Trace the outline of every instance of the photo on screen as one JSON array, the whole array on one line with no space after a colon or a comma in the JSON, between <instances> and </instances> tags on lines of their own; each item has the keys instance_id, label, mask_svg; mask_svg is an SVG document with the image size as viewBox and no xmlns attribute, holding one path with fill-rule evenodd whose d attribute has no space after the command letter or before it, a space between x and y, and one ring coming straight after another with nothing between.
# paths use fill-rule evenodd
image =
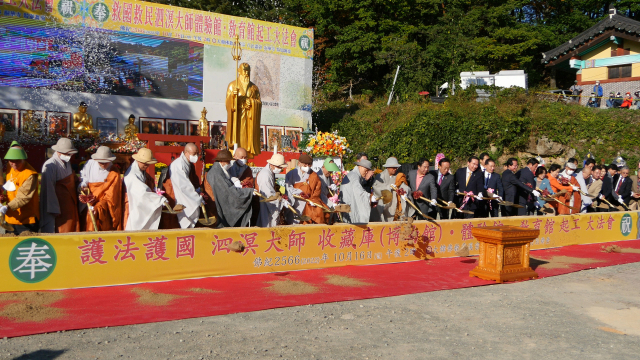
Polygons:
<instances>
[{"instance_id":1,"label":"photo on screen","mask_svg":"<svg viewBox=\"0 0 640 360\"><path fill-rule=\"evenodd\" d=\"M145 134L164 134L164 119L155 118L139 117L139 132Z\"/></svg>"},{"instance_id":2,"label":"photo on screen","mask_svg":"<svg viewBox=\"0 0 640 360\"><path fill-rule=\"evenodd\" d=\"M63 112L47 112L48 126L48 134L51 135L63 137L68 136L70 127L71 119L71 113Z\"/></svg>"},{"instance_id":3,"label":"photo on screen","mask_svg":"<svg viewBox=\"0 0 640 360\"><path fill-rule=\"evenodd\" d=\"M13 137L18 135L19 125L19 110L15 109L0 109L0 119L5 128L5 137L9 136Z\"/></svg>"},{"instance_id":4,"label":"photo on screen","mask_svg":"<svg viewBox=\"0 0 640 360\"><path fill-rule=\"evenodd\" d=\"M186 120L175 120L167 119L166 122L166 134L169 135L187 135L187 127L188 121Z\"/></svg>"},{"instance_id":5,"label":"photo on screen","mask_svg":"<svg viewBox=\"0 0 640 360\"><path fill-rule=\"evenodd\" d=\"M186 40L87 28L68 28L28 23L11 23L0 20L0 86L6 86L141 97L198 101L202 101L204 45Z\"/></svg>"},{"instance_id":6,"label":"photo on screen","mask_svg":"<svg viewBox=\"0 0 640 360\"><path fill-rule=\"evenodd\" d=\"M100 132L100 137L108 137L113 134L118 135L118 118L106 118L98 117L96 120L97 128Z\"/></svg>"}]
</instances>

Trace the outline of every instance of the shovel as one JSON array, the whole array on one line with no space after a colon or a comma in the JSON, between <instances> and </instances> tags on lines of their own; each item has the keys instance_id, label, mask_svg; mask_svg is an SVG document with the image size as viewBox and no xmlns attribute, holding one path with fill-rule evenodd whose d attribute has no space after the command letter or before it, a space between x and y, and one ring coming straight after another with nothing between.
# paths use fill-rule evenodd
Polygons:
<instances>
[{"instance_id":1,"label":"shovel","mask_svg":"<svg viewBox=\"0 0 640 360\"><path fill-rule=\"evenodd\" d=\"M176 215L180 212L184 210L185 207L181 204L177 204L173 209L167 204L169 203L164 203L164 204L167 209L168 210L163 210L163 213L168 213Z\"/></svg>"},{"instance_id":2,"label":"shovel","mask_svg":"<svg viewBox=\"0 0 640 360\"><path fill-rule=\"evenodd\" d=\"M436 219L424 214L417 206L410 201L408 197L405 196L405 201L417 211L420 215L426 219L430 220L435 221ZM395 185L391 185L391 188L397 192L398 189L397 188Z\"/></svg>"},{"instance_id":3,"label":"shovel","mask_svg":"<svg viewBox=\"0 0 640 360\"><path fill-rule=\"evenodd\" d=\"M205 226L209 226L214 225L216 221L215 216L210 218L207 213L205 208L204 204L201 204L201 210L205 217L204 219L199 219L200 224L201 224Z\"/></svg>"},{"instance_id":4,"label":"shovel","mask_svg":"<svg viewBox=\"0 0 640 360\"><path fill-rule=\"evenodd\" d=\"M312 219L308 216L299 214L296 210L296 209L291 206L287 201L286 205L299 220L303 222L305 221L309 221ZM265 200L269 199L255 190L253 194Z\"/></svg>"},{"instance_id":5,"label":"shovel","mask_svg":"<svg viewBox=\"0 0 640 360\"><path fill-rule=\"evenodd\" d=\"M10 224L6 223L5 218L3 215L2 218L0 220L0 226L6 230L8 232L12 232L15 230L13 226Z\"/></svg>"},{"instance_id":6,"label":"shovel","mask_svg":"<svg viewBox=\"0 0 640 360\"><path fill-rule=\"evenodd\" d=\"M459 212L469 214L474 214L474 212L466 210L463 210L453 205L448 205L448 202L444 201L445 200L437 199L446 204L447 204L447 209L454 209ZM445 208L444 205L443 208Z\"/></svg>"}]
</instances>

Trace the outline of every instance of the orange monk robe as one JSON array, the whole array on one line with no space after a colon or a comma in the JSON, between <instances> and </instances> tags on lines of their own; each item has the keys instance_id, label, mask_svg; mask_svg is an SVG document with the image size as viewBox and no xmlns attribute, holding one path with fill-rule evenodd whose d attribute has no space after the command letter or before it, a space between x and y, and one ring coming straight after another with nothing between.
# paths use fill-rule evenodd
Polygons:
<instances>
[{"instance_id":1,"label":"orange monk robe","mask_svg":"<svg viewBox=\"0 0 640 360\"><path fill-rule=\"evenodd\" d=\"M554 197L559 201L566 205L566 206L559 205L556 201L552 201L548 203L556 210L557 215L563 215L577 213L580 211L575 211L567 207L570 204L571 196L574 196L574 207L579 209L581 205L581 198L579 192L575 192L572 194L573 190L572 186L568 185L562 185L557 178L553 177L551 174L547 174L547 178L550 180L550 184L554 193L558 193L562 190L566 190L565 194ZM575 184L575 186L579 186L577 181L574 177L570 177L570 184Z\"/></svg>"},{"instance_id":2,"label":"orange monk robe","mask_svg":"<svg viewBox=\"0 0 640 360\"><path fill-rule=\"evenodd\" d=\"M203 183L204 192L208 197L209 198L205 197L205 208L209 217L217 217L217 210L215 202L215 199L212 188L205 176L204 185Z\"/></svg>"},{"instance_id":3,"label":"orange monk robe","mask_svg":"<svg viewBox=\"0 0 640 360\"><path fill-rule=\"evenodd\" d=\"M403 202L401 196L395 190L394 192L397 202L396 210L394 216L394 221L399 221L402 216L404 216L404 212L402 206ZM396 172L395 187L400 189L403 184L409 187L405 174L400 172Z\"/></svg>"},{"instance_id":4,"label":"orange monk robe","mask_svg":"<svg viewBox=\"0 0 640 360\"><path fill-rule=\"evenodd\" d=\"M98 182L88 183L89 190L96 200L93 204L95 211L94 215L99 229L95 230L87 207L81 216L81 231L104 231L123 230L123 225L122 218L123 212L122 201L122 181L118 172L114 171L110 171L104 182Z\"/></svg>"},{"instance_id":5,"label":"orange monk robe","mask_svg":"<svg viewBox=\"0 0 640 360\"><path fill-rule=\"evenodd\" d=\"M309 200L316 204L326 207L328 206L321 200L321 180L315 172L311 172L307 181L303 182L295 183L293 187L302 190L305 194L309 195ZM325 224L328 220L330 213L324 213L322 207L318 206L313 206L307 203L301 215L308 215L312 220L303 222L303 224Z\"/></svg>"},{"instance_id":6,"label":"orange monk robe","mask_svg":"<svg viewBox=\"0 0 640 360\"><path fill-rule=\"evenodd\" d=\"M250 82L246 86L239 80L238 95L234 96L233 92L236 87L236 82L234 79L228 86L226 96L227 124L226 140L230 149L235 144L245 149L249 158L259 155L261 146L260 137L261 131L260 124L262 104L258 88L254 83ZM236 109L239 109L239 114L236 118Z\"/></svg>"},{"instance_id":7,"label":"orange monk robe","mask_svg":"<svg viewBox=\"0 0 640 360\"><path fill-rule=\"evenodd\" d=\"M122 227L124 228L127 223L129 215L129 204L126 187L123 183L122 199L123 209ZM152 190L156 188L155 179L144 170L145 178L145 184Z\"/></svg>"}]
</instances>

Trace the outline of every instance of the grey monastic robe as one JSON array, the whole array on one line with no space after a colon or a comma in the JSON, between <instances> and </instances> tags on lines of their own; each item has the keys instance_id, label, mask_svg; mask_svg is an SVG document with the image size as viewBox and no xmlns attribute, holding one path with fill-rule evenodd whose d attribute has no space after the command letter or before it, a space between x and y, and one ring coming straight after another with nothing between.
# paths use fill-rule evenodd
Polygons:
<instances>
[{"instance_id":1,"label":"grey monastic robe","mask_svg":"<svg viewBox=\"0 0 640 360\"><path fill-rule=\"evenodd\" d=\"M351 206L351 213L343 213L343 221L347 223L358 224L365 224L369 221L371 210L370 202L371 194L365 191L361 182L365 182L360 173L357 166L343 178L340 190L340 196L341 201Z\"/></svg>"},{"instance_id":2,"label":"grey monastic robe","mask_svg":"<svg viewBox=\"0 0 640 360\"><path fill-rule=\"evenodd\" d=\"M260 210L259 217L257 221L257 227L273 227L277 226L281 210L286 205L286 201L281 198L271 202L260 202ZM259 191L263 196L268 197L275 195L275 175L267 164L257 175L256 180L256 184Z\"/></svg>"},{"instance_id":3,"label":"grey monastic robe","mask_svg":"<svg viewBox=\"0 0 640 360\"><path fill-rule=\"evenodd\" d=\"M40 199L40 228L42 233L56 233L55 218L56 213L60 215L61 211L56 193L56 182L67 177L73 173L71 165L67 162L61 160L57 151L53 156L44 163L42 169ZM79 211L76 209L63 209L66 211Z\"/></svg>"},{"instance_id":4,"label":"grey monastic robe","mask_svg":"<svg viewBox=\"0 0 640 360\"><path fill-rule=\"evenodd\" d=\"M304 172L298 167L293 170L288 172L285 177L285 182L286 192L289 198L290 204L297 210L298 214L302 215L307 203L306 201L294 198L293 194L294 195L298 195L302 194L302 190L294 188L294 184L304 182L308 182L309 178L309 173ZM297 217L295 217L291 211L287 211L286 218L288 224L299 224L301 220ZM313 171L309 169L309 172Z\"/></svg>"},{"instance_id":5,"label":"grey monastic robe","mask_svg":"<svg viewBox=\"0 0 640 360\"><path fill-rule=\"evenodd\" d=\"M207 174L206 178L213 191L218 217L217 228L230 227L249 227L252 213L251 203L254 189L250 188L236 188L230 179L229 175L221 166L217 161L211 168Z\"/></svg>"}]
</instances>

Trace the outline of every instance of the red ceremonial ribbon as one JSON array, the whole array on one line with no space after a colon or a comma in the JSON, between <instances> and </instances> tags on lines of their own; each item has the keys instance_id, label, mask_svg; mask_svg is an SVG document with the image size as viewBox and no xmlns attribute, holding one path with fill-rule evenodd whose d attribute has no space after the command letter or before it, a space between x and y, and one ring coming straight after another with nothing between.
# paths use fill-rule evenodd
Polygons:
<instances>
[{"instance_id":1,"label":"red ceremonial ribbon","mask_svg":"<svg viewBox=\"0 0 640 360\"><path fill-rule=\"evenodd\" d=\"M461 206L460 205L460 210L461 208L462 210L468 201L470 197L472 201L475 201L474 195L475 194L471 191L468 192L464 192L465 196L463 200L463 202Z\"/></svg>"}]
</instances>

